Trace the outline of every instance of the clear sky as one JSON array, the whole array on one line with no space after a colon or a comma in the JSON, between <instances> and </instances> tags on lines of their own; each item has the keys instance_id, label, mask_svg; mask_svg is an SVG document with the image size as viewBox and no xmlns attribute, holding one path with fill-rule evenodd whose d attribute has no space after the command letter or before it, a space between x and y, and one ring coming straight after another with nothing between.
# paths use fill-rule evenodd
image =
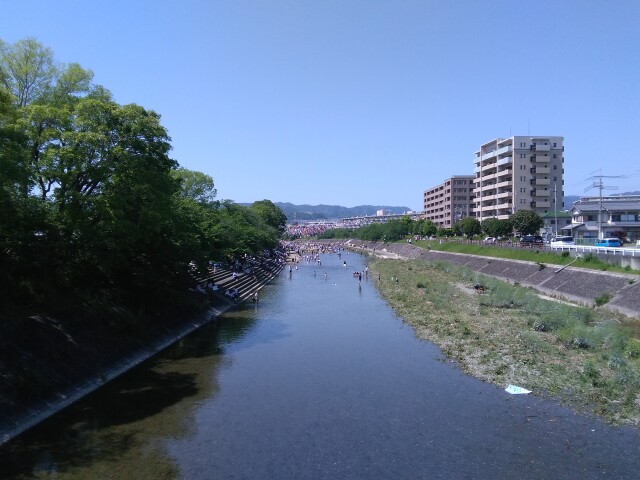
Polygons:
<instances>
[{"instance_id":1,"label":"clear sky","mask_svg":"<svg viewBox=\"0 0 640 480\"><path fill-rule=\"evenodd\" d=\"M80 0L0 0L0 37L9 44L30 35L52 49L58 62L77 62L95 72L95 81L111 90L117 103L136 103L159 113L172 139L172 155L183 167L212 175L220 198L245 203L263 199L301 204L374 205L406 206L421 211L423 191L454 174L473 174L473 154L483 142L512 135L559 135L565 137L565 194L582 194L591 183L586 179L600 168L603 175L629 175L605 180L605 185L619 187L619 191L640 190L640 0L386 0L225 0Z\"/></svg>"}]
</instances>

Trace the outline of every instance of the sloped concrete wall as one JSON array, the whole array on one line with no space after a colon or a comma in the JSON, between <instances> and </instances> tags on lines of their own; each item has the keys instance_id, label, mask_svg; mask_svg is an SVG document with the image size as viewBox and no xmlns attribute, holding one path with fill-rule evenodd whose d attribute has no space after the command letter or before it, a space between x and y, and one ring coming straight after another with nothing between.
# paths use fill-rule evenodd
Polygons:
<instances>
[{"instance_id":1,"label":"sloped concrete wall","mask_svg":"<svg viewBox=\"0 0 640 480\"><path fill-rule=\"evenodd\" d=\"M640 277L635 275L605 272L569 267L563 269L559 266L550 264L543 267L538 263L445 252L424 249L409 244L395 243L386 244L373 242L358 242L355 246L365 251L378 254L384 251L397 254L405 258L421 258L434 261L441 260L464 266L483 274L535 288L544 293L585 305L594 305L595 299L604 294L609 294L613 297L604 307L619 311L631 317L640 318Z\"/></svg>"}]
</instances>

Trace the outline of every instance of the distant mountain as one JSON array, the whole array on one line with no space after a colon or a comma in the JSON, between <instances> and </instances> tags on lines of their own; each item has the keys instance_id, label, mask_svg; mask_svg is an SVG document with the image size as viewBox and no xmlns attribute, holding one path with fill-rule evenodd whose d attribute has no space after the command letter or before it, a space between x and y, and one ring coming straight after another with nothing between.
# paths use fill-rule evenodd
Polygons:
<instances>
[{"instance_id":1,"label":"distant mountain","mask_svg":"<svg viewBox=\"0 0 640 480\"><path fill-rule=\"evenodd\" d=\"M393 214L401 214L411 210L408 206L379 206L365 205L353 207L346 207L334 205L295 205L290 203L274 202L285 214L289 222L311 220L334 219L357 216L375 215L378 210L384 210Z\"/></svg>"},{"instance_id":2,"label":"distant mountain","mask_svg":"<svg viewBox=\"0 0 640 480\"><path fill-rule=\"evenodd\" d=\"M570 209L572 205L575 201L579 200L581 196L577 195L565 195L564 198L564 209Z\"/></svg>"}]
</instances>

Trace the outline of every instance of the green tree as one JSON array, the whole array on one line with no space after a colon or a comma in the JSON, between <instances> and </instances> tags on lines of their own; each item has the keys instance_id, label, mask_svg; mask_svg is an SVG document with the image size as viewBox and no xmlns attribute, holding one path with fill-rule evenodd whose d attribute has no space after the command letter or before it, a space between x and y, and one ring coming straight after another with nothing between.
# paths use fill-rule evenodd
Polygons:
<instances>
[{"instance_id":1,"label":"green tree","mask_svg":"<svg viewBox=\"0 0 640 480\"><path fill-rule=\"evenodd\" d=\"M283 232L285 228L287 219L283 211L270 200L261 200L253 203L251 207L266 225L268 225L273 228L278 232Z\"/></svg>"},{"instance_id":2,"label":"green tree","mask_svg":"<svg viewBox=\"0 0 640 480\"><path fill-rule=\"evenodd\" d=\"M9 46L0 42L0 304L33 310L43 308L50 311L65 304L88 306L93 315L102 310L89 307L98 300L120 305L139 312L158 311L186 296L193 279L188 272L192 260L203 266L208 260L259 252L277 246L278 230L284 223L282 212L269 201L256 202L255 209L215 200L214 180L205 174L181 169L170 156L170 139L157 114L134 104L121 106L113 101L107 89L92 84L93 74L77 65L55 66L52 53L31 38Z\"/></svg>"},{"instance_id":3,"label":"green tree","mask_svg":"<svg viewBox=\"0 0 640 480\"><path fill-rule=\"evenodd\" d=\"M186 198L190 198L199 203L212 203L217 195L217 191L214 186L214 181L212 177L201 172L188 170L181 167L171 173L173 176L180 181L181 188L180 195Z\"/></svg>"},{"instance_id":4,"label":"green tree","mask_svg":"<svg viewBox=\"0 0 640 480\"><path fill-rule=\"evenodd\" d=\"M423 225L421 232L421 235L426 236L435 236L437 233L437 229L438 231L437 225L430 220L427 220Z\"/></svg>"},{"instance_id":5,"label":"green tree","mask_svg":"<svg viewBox=\"0 0 640 480\"><path fill-rule=\"evenodd\" d=\"M537 234L544 225L543 219L535 212L531 210L519 210L512 215L510 219L513 229L523 234Z\"/></svg>"},{"instance_id":6,"label":"green tree","mask_svg":"<svg viewBox=\"0 0 640 480\"><path fill-rule=\"evenodd\" d=\"M454 228L459 228L466 237L470 238L481 233L481 227L480 223L476 218L470 217L466 217L455 223Z\"/></svg>"},{"instance_id":7,"label":"green tree","mask_svg":"<svg viewBox=\"0 0 640 480\"><path fill-rule=\"evenodd\" d=\"M482 221L482 230L486 235L496 237L505 237L510 235L513 229L510 219L489 218Z\"/></svg>"},{"instance_id":8,"label":"green tree","mask_svg":"<svg viewBox=\"0 0 640 480\"><path fill-rule=\"evenodd\" d=\"M53 60L52 50L43 46L33 38L25 38L11 45L0 44L0 79L7 90L15 96L19 106L23 107L42 96L49 90L52 81L58 72Z\"/></svg>"}]
</instances>

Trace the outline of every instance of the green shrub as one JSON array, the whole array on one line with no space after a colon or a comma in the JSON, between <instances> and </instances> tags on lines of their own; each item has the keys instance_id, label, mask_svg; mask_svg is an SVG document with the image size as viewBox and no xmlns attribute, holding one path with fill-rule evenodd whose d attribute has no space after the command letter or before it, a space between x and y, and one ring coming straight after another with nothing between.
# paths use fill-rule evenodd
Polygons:
<instances>
[{"instance_id":1,"label":"green shrub","mask_svg":"<svg viewBox=\"0 0 640 480\"><path fill-rule=\"evenodd\" d=\"M582 369L582 373L587 377L593 380L598 378L600 375L596 367L593 363L593 362L589 360L584 363Z\"/></svg>"},{"instance_id":2,"label":"green shrub","mask_svg":"<svg viewBox=\"0 0 640 480\"><path fill-rule=\"evenodd\" d=\"M609 301L613 296L611 293L607 292L604 293L595 298L595 302L596 306L601 306L609 302Z\"/></svg>"}]
</instances>

